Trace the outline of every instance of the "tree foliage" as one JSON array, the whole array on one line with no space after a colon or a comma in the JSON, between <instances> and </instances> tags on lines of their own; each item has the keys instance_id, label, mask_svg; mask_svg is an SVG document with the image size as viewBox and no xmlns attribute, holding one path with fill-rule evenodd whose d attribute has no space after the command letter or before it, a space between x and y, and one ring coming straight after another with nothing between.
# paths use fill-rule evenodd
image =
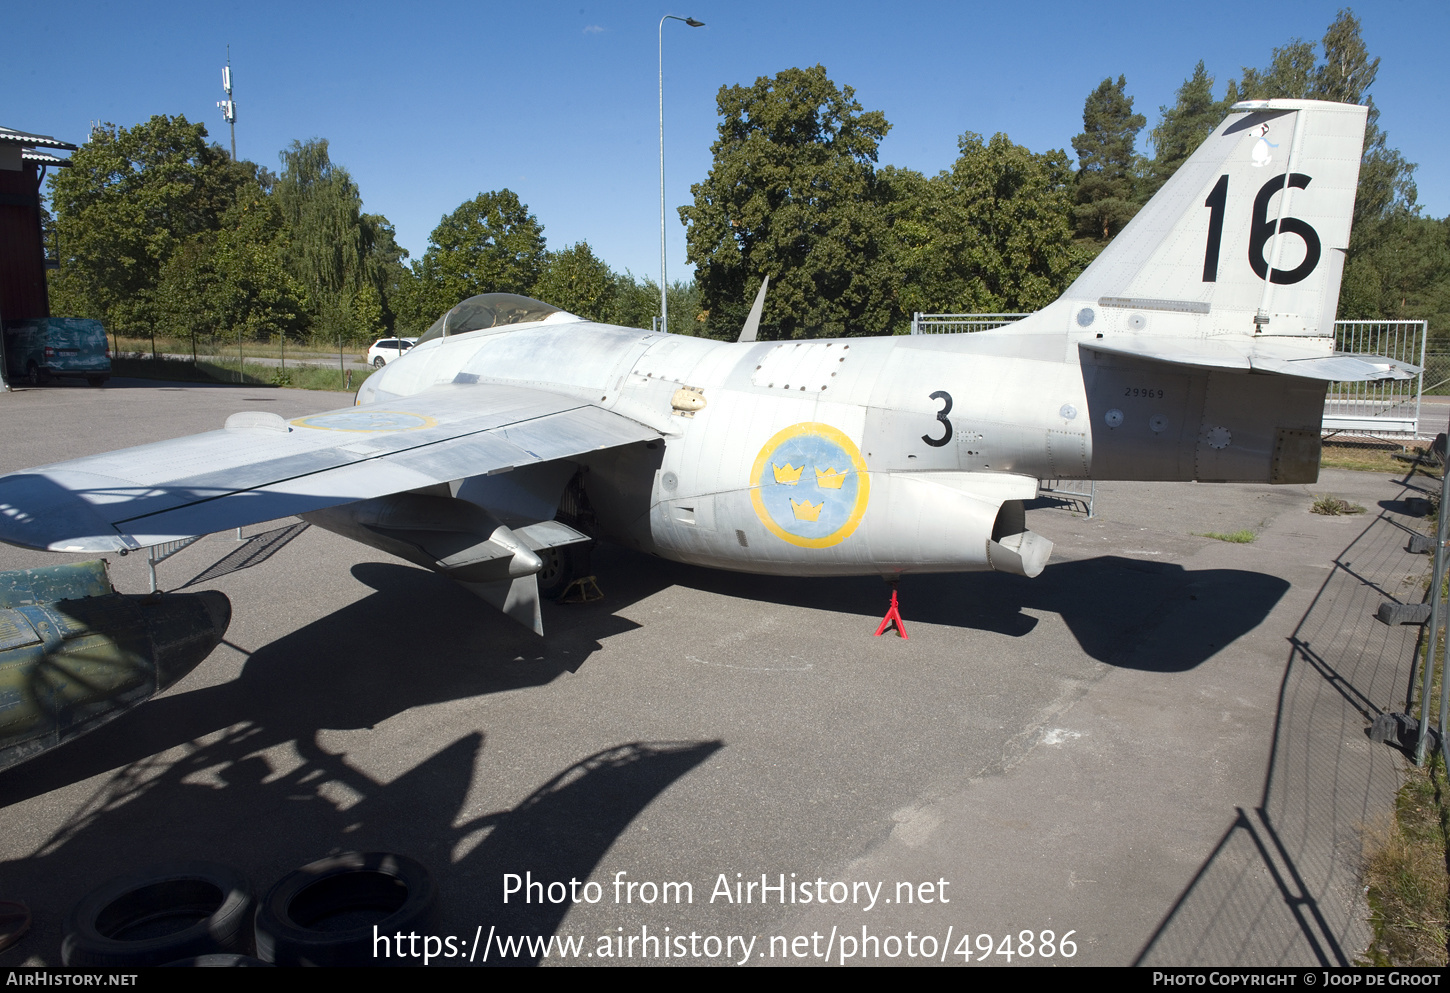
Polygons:
<instances>
[{"instance_id":1,"label":"tree foliage","mask_svg":"<svg viewBox=\"0 0 1450 993\"><path fill-rule=\"evenodd\" d=\"M890 127L880 111L863 111L850 87L838 87L819 65L758 78L752 86L721 87L716 101L721 117L710 175L692 188L694 203L679 210L687 229L688 257L695 265L709 334L732 338L738 333L761 278L771 276L761 335L780 338L888 332L895 314L896 275L887 261L888 218L874 166L878 145Z\"/></svg>"},{"instance_id":2,"label":"tree foliage","mask_svg":"<svg viewBox=\"0 0 1450 993\"><path fill-rule=\"evenodd\" d=\"M510 189L481 193L441 219L429 238L429 247L415 269L420 285L418 305L421 313L431 314L429 321L469 296L489 292L530 293L544 266L546 248L542 225Z\"/></svg>"},{"instance_id":3,"label":"tree foliage","mask_svg":"<svg viewBox=\"0 0 1450 993\"><path fill-rule=\"evenodd\" d=\"M1137 211L1141 203L1134 191L1135 144L1137 133L1147 124L1144 116L1133 112L1133 99L1126 94L1126 78L1120 74L1116 82L1106 78L1086 100L1083 113L1084 131L1071 141L1079 159L1077 178L1077 207L1073 210L1079 233L1105 242L1118 232Z\"/></svg>"},{"instance_id":4,"label":"tree foliage","mask_svg":"<svg viewBox=\"0 0 1450 993\"><path fill-rule=\"evenodd\" d=\"M1037 154L997 133L989 142L970 131L959 139L960 155L950 171L928 180L908 170L885 170L884 178L895 195L895 259L901 273L904 312L1014 312L1034 310L1054 300L1092 256L1074 247L1071 223L1075 180L1064 151Z\"/></svg>"},{"instance_id":5,"label":"tree foliage","mask_svg":"<svg viewBox=\"0 0 1450 993\"><path fill-rule=\"evenodd\" d=\"M1151 161L1134 151L1145 117L1134 112L1124 76L1105 78L1085 100L1075 172L1065 151L1032 152L1006 137L964 133L952 168L935 175L878 164L879 147L891 126L881 112L864 110L851 87L833 83L822 66L793 68L718 92L719 125L710 170L680 213L696 278L669 286L671 332L735 339L762 278L770 276L762 338L904 332L912 311L1029 311L1051 302L1214 130L1238 98L1304 98L1363 103L1369 117L1339 311L1345 317L1429 317L1436 330L1450 331L1450 221L1421 217L1412 165L1390 146L1370 93L1381 61L1366 49L1358 19L1344 9L1317 44L1296 39L1272 51L1267 66L1245 69L1215 97L1215 80L1199 61L1153 129ZM659 285L609 268L584 241L551 253L539 221L510 189L481 193L439 220L423 257L410 264L387 218L364 212L361 190L320 139L294 143L281 154L281 176L231 158L185 117L157 116L130 129L103 125L50 181L53 212L45 229L58 245L62 268L50 281L53 313L99 317L118 332L264 337L313 335L358 341L388 333L418 333L463 298L489 291L523 292L593 320L648 328L659 312Z\"/></svg>"},{"instance_id":6,"label":"tree foliage","mask_svg":"<svg viewBox=\"0 0 1450 993\"><path fill-rule=\"evenodd\" d=\"M1155 157L1147 166L1144 184L1139 196L1145 203L1212 133L1223 120L1232 104L1238 99L1237 84L1230 81L1225 98L1215 99L1213 95L1214 78L1207 73L1204 62L1200 60L1193 73L1177 91L1175 105L1160 107L1161 119L1150 134L1155 150Z\"/></svg>"},{"instance_id":7,"label":"tree foliage","mask_svg":"<svg viewBox=\"0 0 1450 993\"><path fill-rule=\"evenodd\" d=\"M115 331L147 333L157 318L155 291L163 267L189 238L215 229L243 186L256 183L255 174L230 160L219 147L207 144L205 126L188 122L184 117L153 116L148 122L127 129L108 124L97 128L71 158L72 166L50 177L49 188L62 260L61 270L52 281L53 313L98 318Z\"/></svg>"},{"instance_id":8,"label":"tree foliage","mask_svg":"<svg viewBox=\"0 0 1450 993\"><path fill-rule=\"evenodd\" d=\"M581 241L563 251L546 253L541 273L531 290L530 295L586 319L615 324L619 317L617 278L607 265L596 257L586 242Z\"/></svg>"},{"instance_id":9,"label":"tree foliage","mask_svg":"<svg viewBox=\"0 0 1450 993\"><path fill-rule=\"evenodd\" d=\"M326 139L313 139L307 142L294 141L281 155L283 168L272 193L290 234L285 251L291 273L307 295L314 333L329 339L364 340L383 332L379 285L384 277L374 251L377 235L375 224L363 214L360 191L345 168L332 164Z\"/></svg>"},{"instance_id":10,"label":"tree foliage","mask_svg":"<svg viewBox=\"0 0 1450 993\"><path fill-rule=\"evenodd\" d=\"M286 230L277 202L257 189L239 199L225 215L218 230L201 233L184 243L162 268L155 296L157 330L175 337L210 336L269 340L277 335L299 336L306 324L305 292L288 268Z\"/></svg>"},{"instance_id":11,"label":"tree foliage","mask_svg":"<svg viewBox=\"0 0 1450 993\"><path fill-rule=\"evenodd\" d=\"M251 162L234 162L220 146L206 143L206 129L181 117L158 117L129 129L103 126L72 157L73 166L50 179L55 229L63 254L59 273L50 281L53 313L97 317L118 333L265 338L310 333L355 340L384 334L390 316L386 295L400 282L402 252L385 217L361 214L361 195L345 170L329 161L327 141L295 142L282 156L284 169L280 178Z\"/></svg>"}]
</instances>

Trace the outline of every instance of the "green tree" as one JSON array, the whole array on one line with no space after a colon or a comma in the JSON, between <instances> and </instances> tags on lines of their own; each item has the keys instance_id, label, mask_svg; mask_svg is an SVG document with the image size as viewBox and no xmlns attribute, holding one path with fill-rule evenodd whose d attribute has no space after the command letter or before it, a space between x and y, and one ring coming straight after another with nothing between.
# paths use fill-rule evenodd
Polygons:
<instances>
[{"instance_id":1,"label":"green tree","mask_svg":"<svg viewBox=\"0 0 1450 993\"><path fill-rule=\"evenodd\" d=\"M381 280L373 253L377 233L373 225L364 222L360 192L346 169L331 162L326 139L313 139L305 143L296 140L280 155L284 167L272 191L288 229L287 257L292 274L306 293L314 333L326 339L362 340L377 329L358 327L355 299L371 283L375 292Z\"/></svg>"},{"instance_id":2,"label":"green tree","mask_svg":"<svg viewBox=\"0 0 1450 993\"><path fill-rule=\"evenodd\" d=\"M607 265L595 257L587 242L582 241L562 251L546 253L542 270L529 295L586 319L607 323L616 323L619 317L617 279Z\"/></svg>"},{"instance_id":3,"label":"green tree","mask_svg":"<svg viewBox=\"0 0 1450 993\"><path fill-rule=\"evenodd\" d=\"M892 189L896 266L902 277L901 303L906 312L1011 312L1035 310L1054 300L1091 259L1093 250L1074 246L1071 224L1074 177L1065 151L1037 154L997 133L989 142L970 131L959 138L960 155L951 170L929 180L909 170L883 170L883 181Z\"/></svg>"},{"instance_id":4,"label":"green tree","mask_svg":"<svg viewBox=\"0 0 1450 993\"><path fill-rule=\"evenodd\" d=\"M1316 98L1316 84L1318 77L1315 48L1312 43L1296 38L1284 46L1274 49L1269 67L1262 69L1244 68L1239 86L1241 99L1250 100L1279 98L1296 99Z\"/></svg>"},{"instance_id":5,"label":"green tree","mask_svg":"<svg viewBox=\"0 0 1450 993\"><path fill-rule=\"evenodd\" d=\"M1213 95L1214 78L1207 74L1204 62L1200 60L1190 78L1186 79L1177 92L1174 107L1160 106L1161 120L1150 133L1156 154L1148 166L1146 182L1142 192L1144 201L1158 190L1163 184L1212 133L1223 120L1232 104L1238 99L1237 84L1231 81L1224 99L1215 99Z\"/></svg>"},{"instance_id":6,"label":"green tree","mask_svg":"<svg viewBox=\"0 0 1450 993\"><path fill-rule=\"evenodd\" d=\"M299 336L306 322L303 291L288 269L285 225L276 202L254 187L250 196L242 196L224 216L218 230L199 233L182 245L163 266L156 291L158 330L179 338L219 335L231 339L271 340L274 336Z\"/></svg>"},{"instance_id":7,"label":"green tree","mask_svg":"<svg viewBox=\"0 0 1450 993\"><path fill-rule=\"evenodd\" d=\"M1121 74L1115 84L1110 78L1104 79L1086 100L1083 113L1084 131L1074 138L1072 144L1079 157L1075 216L1079 233L1105 242L1118 232L1137 211L1142 202L1135 196L1133 171L1135 163L1134 147L1137 134L1146 124L1145 116L1132 112L1133 99L1125 93L1126 79Z\"/></svg>"},{"instance_id":8,"label":"green tree","mask_svg":"<svg viewBox=\"0 0 1450 993\"><path fill-rule=\"evenodd\" d=\"M638 280L629 271L615 276L615 323L623 326L650 329L655 327L658 319L660 299L659 284L647 277ZM702 309L700 292L694 281L674 280L668 290L668 309L671 316L670 332L674 334L697 336L705 334L707 315Z\"/></svg>"},{"instance_id":9,"label":"green tree","mask_svg":"<svg viewBox=\"0 0 1450 993\"><path fill-rule=\"evenodd\" d=\"M460 301L472 295L489 292L530 294L545 262L545 240L542 227L514 192L504 189L479 194L443 218L431 234L427 251L414 269L419 282L416 306L420 313L431 314L430 322Z\"/></svg>"},{"instance_id":10,"label":"green tree","mask_svg":"<svg viewBox=\"0 0 1450 993\"><path fill-rule=\"evenodd\" d=\"M97 128L71 158L72 166L51 176L49 186L62 267L51 283L52 313L100 318L110 329L124 333L148 333L159 316L154 293L162 268L182 244L202 232L215 230L243 186L256 183L256 167L232 161L219 146L206 144L207 129L184 118L158 115L129 129L108 124Z\"/></svg>"},{"instance_id":11,"label":"green tree","mask_svg":"<svg viewBox=\"0 0 1450 993\"><path fill-rule=\"evenodd\" d=\"M406 261L409 253L397 243L395 227L382 215L364 213L359 220L370 233L371 246L367 268L372 277L368 284L378 291L385 333L404 334L404 326L416 326L420 332L438 315L433 315L419 324L407 325L408 318L415 308L416 288L416 277Z\"/></svg>"},{"instance_id":12,"label":"green tree","mask_svg":"<svg viewBox=\"0 0 1450 993\"><path fill-rule=\"evenodd\" d=\"M820 64L808 69L792 68L747 86L722 87L716 99L721 119L708 178L692 187L694 204L680 209L709 335L732 339L738 333L761 278L768 274L771 282L761 330L762 337L781 338L883 333L900 317L895 298L899 280L889 264L889 219L874 167L879 143L890 127L881 111L863 111L851 87L838 87Z\"/></svg>"}]
</instances>

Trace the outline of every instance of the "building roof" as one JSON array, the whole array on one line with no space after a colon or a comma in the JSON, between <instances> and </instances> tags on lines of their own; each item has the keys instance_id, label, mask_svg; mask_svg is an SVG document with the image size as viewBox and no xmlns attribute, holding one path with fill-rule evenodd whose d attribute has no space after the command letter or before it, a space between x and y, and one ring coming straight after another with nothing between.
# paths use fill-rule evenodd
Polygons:
<instances>
[{"instance_id":1,"label":"building roof","mask_svg":"<svg viewBox=\"0 0 1450 993\"><path fill-rule=\"evenodd\" d=\"M0 126L0 142L18 144L23 148L51 148L72 151L77 150L78 146L60 140L50 136L34 134Z\"/></svg>"},{"instance_id":2,"label":"building roof","mask_svg":"<svg viewBox=\"0 0 1450 993\"><path fill-rule=\"evenodd\" d=\"M35 163L44 166L68 167L72 165L70 160L57 157L48 153L24 149L21 156L22 161Z\"/></svg>"}]
</instances>

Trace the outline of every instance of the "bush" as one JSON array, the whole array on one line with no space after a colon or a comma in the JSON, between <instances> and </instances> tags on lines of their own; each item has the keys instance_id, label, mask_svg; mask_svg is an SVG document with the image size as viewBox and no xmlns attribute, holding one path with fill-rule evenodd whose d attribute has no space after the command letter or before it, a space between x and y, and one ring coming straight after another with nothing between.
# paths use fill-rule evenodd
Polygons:
<instances>
[{"instance_id":1,"label":"bush","mask_svg":"<svg viewBox=\"0 0 1450 993\"><path fill-rule=\"evenodd\" d=\"M1324 495L1315 499L1311 507L1312 513L1330 516L1352 515L1365 513L1367 508L1331 495Z\"/></svg>"}]
</instances>

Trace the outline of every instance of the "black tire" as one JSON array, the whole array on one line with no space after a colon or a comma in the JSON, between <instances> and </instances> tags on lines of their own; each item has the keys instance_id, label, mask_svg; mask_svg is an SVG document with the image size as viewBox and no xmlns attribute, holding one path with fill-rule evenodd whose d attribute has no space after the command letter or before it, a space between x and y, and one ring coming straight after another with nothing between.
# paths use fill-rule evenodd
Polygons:
<instances>
[{"instance_id":1,"label":"black tire","mask_svg":"<svg viewBox=\"0 0 1450 993\"><path fill-rule=\"evenodd\" d=\"M45 380L41 371L36 363L32 361L28 364L26 378L29 385L33 387L38 387L44 384Z\"/></svg>"},{"instance_id":2,"label":"black tire","mask_svg":"<svg viewBox=\"0 0 1450 993\"><path fill-rule=\"evenodd\" d=\"M7 949L21 940L29 930L32 922L32 916L28 906L17 901L0 900L0 951Z\"/></svg>"},{"instance_id":3,"label":"black tire","mask_svg":"<svg viewBox=\"0 0 1450 993\"><path fill-rule=\"evenodd\" d=\"M375 370L381 370L386 364L384 357L379 356L374 359L373 366Z\"/></svg>"},{"instance_id":4,"label":"black tire","mask_svg":"<svg viewBox=\"0 0 1450 993\"><path fill-rule=\"evenodd\" d=\"M250 956L229 953L198 956L167 963L165 967L274 967L272 964Z\"/></svg>"},{"instance_id":5,"label":"black tire","mask_svg":"<svg viewBox=\"0 0 1450 993\"><path fill-rule=\"evenodd\" d=\"M100 375L87 376L87 380L90 386L100 388L107 382L108 377Z\"/></svg>"},{"instance_id":6,"label":"black tire","mask_svg":"<svg viewBox=\"0 0 1450 993\"><path fill-rule=\"evenodd\" d=\"M67 918L61 956L66 966L93 967L129 967L158 965L190 957L221 953L244 953L250 950L254 899L251 885L241 873L226 866L204 862L181 862L165 864L112 880L83 897Z\"/></svg>"},{"instance_id":7,"label":"black tire","mask_svg":"<svg viewBox=\"0 0 1450 993\"><path fill-rule=\"evenodd\" d=\"M591 542L541 550L538 554L545 564L536 577L540 596L545 599L556 600L562 596L573 581L589 574Z\"/></svg>"},{"instance_id":8,"label":"black tire","mask_svg":"<svg viewBox=\"0 0 1450 993\"><path fill-rule=\"evenodd\" d=\"M259 906L255 923L257 956L280 966L422 965L422 959L396 958L396 948L387 956L374 956L373 934L432 934L436 929L437 889L425 866L403 855L387 853L349 853L318 860L286 876L271 889Z\"/></svg>"}]
</instances>

